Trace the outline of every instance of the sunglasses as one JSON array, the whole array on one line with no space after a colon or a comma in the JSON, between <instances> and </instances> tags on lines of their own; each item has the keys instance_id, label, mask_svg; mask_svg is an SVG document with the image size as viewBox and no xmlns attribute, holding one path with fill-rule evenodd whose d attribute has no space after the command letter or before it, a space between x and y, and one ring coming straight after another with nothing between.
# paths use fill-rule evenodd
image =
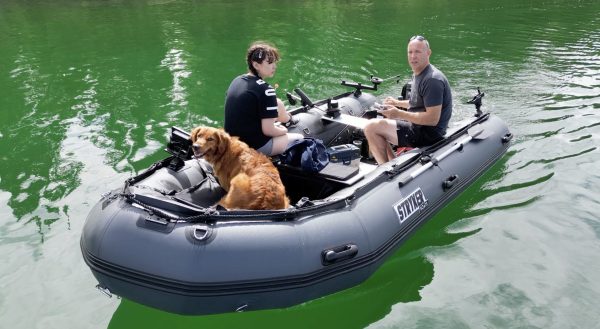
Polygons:
<instances>
[{"instance_id":1,"label":"sunglasses","mask_svg":"<svg viewBox=\"0 0 600 329\"><path fill-rule=\"evenodd\" d=\"M421 41L425 41L427 40L424 36L418 35L414 35L416 36L412 36L409 40L410 41L416 40Z\"/></svg>"}]
</instances>

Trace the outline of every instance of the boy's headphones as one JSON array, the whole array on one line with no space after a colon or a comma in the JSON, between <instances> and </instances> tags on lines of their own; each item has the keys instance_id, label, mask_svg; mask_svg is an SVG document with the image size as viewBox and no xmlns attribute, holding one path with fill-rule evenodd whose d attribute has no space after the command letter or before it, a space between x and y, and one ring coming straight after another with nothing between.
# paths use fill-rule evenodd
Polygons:
<instances>
[{"instance_id":1,"label":"boy's headphones","mask_svg":"<svg viewBox=\"0 0 600 329\"><path fill-rule=\"evenodd\" d=\"M252 55L251 58L253 61L260 62L262 61L264 56L265 56L265 49L261 47L262 48L257 48L254 50Z\"/></svg>"}]
</instances>

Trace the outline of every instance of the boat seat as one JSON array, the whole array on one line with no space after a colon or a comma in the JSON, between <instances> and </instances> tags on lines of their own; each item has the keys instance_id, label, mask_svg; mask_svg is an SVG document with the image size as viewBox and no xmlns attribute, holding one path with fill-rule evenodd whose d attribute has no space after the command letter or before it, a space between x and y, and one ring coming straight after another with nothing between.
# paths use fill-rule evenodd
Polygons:
<instances>
[{"instance_id":1,"label":"boat seat","mask_svg":"<svg viewBox=\"0 0 600 329\"><path fill-rule=\"evenodd\" d=\"M151 176L139 182L131 187L131 191L143 200L155 206L159 207L163 206L174 211L185 212L187 209L181 209L171 205L173 199L196 206L203 207L208 207L217 203L226 193L217 180L213 173L212 167L204 161L190 160L185 162L185 166L177 171L166 168L159 169Z\"/></svg>"},{"instance_id":2,"label":"boat seat","mask_svg":"<svg viewBox=\"0 0 600 329\"><path fill-rule=\"evenodd\" d=\"M281 174L291 174L295 176L302 176L313 179L329 181L347 186L352 185L361 179L372 170L370 167L377 167L362 162L359 167L340 165L331 163L319 172L307 172L302 170L301 168L280 163L275 163L276 166Z\"/></svg>"},{"instance_id":3,"label":"boat seat","mask_svg":"<svg viewBox=\"0 0 600 329\"><path fill-rule=\"evenodd\" d=\"M336 180L345 181L358 174L359 170L359 167L343 165L332 163L331 162L326 166L322 170L318 172L318 174L327 178L335 179Z\"/></svg>"}]
</instances>

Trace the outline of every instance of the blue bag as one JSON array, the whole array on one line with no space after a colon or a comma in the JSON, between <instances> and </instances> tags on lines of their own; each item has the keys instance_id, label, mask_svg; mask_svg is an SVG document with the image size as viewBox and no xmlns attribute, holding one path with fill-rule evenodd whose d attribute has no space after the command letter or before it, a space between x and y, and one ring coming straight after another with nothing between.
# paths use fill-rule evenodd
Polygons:
<instances>
[{"instance_id":1,"label":"blue bag","mask_svg":"<svg viewBox=\"0 0 600 329\"><path fill-rule=\"evenodd\" d=\"M304 171L311 172L318 172L328 165L329 161L329 157L325 146L322 141L323 140L308 137L303 139L292 142L288 147L281 155L281 162L288 165L299 167Z\"/></svg>"}]
</instances>

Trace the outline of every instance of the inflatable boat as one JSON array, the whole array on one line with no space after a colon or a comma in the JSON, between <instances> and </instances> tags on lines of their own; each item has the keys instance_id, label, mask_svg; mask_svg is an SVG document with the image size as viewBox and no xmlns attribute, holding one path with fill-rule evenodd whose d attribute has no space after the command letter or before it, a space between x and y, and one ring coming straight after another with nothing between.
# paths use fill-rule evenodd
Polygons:
<instances>
[{"instance_id":1,"label":"inflatable boat","mask_svg":"<svg viewBox=\"0 0 600 329\"><path fill-rule=\"evenodd\" d=\"M97 287L109 296L113 294L159 309L180 314L194 315L288 307L354 286L364 281L416 230L503 156L509 146L512 135L503 121L496 116L478 111L475 117L451 125L445 138L432 146L405 151L388 163L377 166L369 155L367 143L360 128L373 112L376 98L365 90L376 90L378 81L374 78L372 86L342 82L354 90L326 99L313 102L300 90L295 90L299 96L287 95L291 102L298 100L302 103L291 112L298 122L288 130L322 140L335 154L321 172L308 172L273 158L291 201L289 208L280 210L228 210L215 205L224 193L205 160L191 158L188 134L180 129L172 128L168 150L171 156L154 164L142 173L127 180L121 188L105 193L89 213L81 237L81 248L84 259L99 283Z\"/></svg>"}]
</instances>

